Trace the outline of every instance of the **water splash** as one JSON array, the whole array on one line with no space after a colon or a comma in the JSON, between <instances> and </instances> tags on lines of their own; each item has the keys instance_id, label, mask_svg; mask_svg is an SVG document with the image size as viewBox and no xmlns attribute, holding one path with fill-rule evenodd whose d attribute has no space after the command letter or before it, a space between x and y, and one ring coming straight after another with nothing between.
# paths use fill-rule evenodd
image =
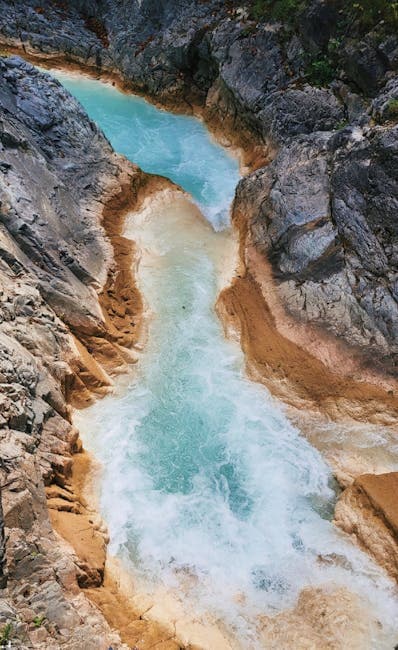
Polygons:
<instances>
[{"instance_id":1,"label":"water splash","mask_svg":"<svg viewBox=\"0 0 398 650\"><path fill-rule=\"evenodd\" d=\"M109 397L79 415L77 422L86 435L85 442L105 464L101 504L111 532L111 553L118 554L139 576L153 586L160 583L185 595L200 612L210 609L229 624L235 636L255 646L256 616L262 612L276 612L293 605L302 587L329 584L344 585L370 598L374 609L385 621L388 609L392 621L396 606L391 585L381 571L340 533L330 521L335 497L330 471L317 450L288 421L280 404L261 386L246 379L239 345L226 341L213 311L220 261L227 238L225 233L216 234L199 221L187 202L179 200L133 219L127 231L143 252L139 273L141 287L154 315L145 352L129 386L116 398Z\"/></svg>"}]
</instances>

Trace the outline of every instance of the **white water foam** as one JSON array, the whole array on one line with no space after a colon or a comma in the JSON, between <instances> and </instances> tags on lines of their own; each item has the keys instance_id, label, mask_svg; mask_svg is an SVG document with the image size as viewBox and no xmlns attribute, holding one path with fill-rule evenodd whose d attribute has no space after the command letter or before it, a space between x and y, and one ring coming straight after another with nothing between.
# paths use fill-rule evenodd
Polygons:
<instances>
[{"instance_id":1,"label":"white water foam","mask_svg":"<svg viewBox=\"0 0 398 650\"><path fill-rule=\"evenodd\" d=\"M121 557L150 592L160 584L183 596L196 612L210 611L226 623L235 638L256 648L256 616L263 612L273 613L294 605L300 590L309 585L342 585L369 599L374 614L387 626L371 647L390 647L391 637L387 628L398 612L392 583L374 563L333 526L330 520L335 498L331 473L319 453L290 424L281 407L262 386L252 383L244 375L242 354L238 345L225 340L213 310L221 253L229 236L224 233L214 234L196 215L185 200L177 201L134 218L127 232L143 251L139 271L140 285L153 314L148 343L139 366L127 391L117 398L107 398L79 416L77 423L85 434L85 442L104 463L101 507L111 532L110 552Z\"/></svg>"}]
</instances>

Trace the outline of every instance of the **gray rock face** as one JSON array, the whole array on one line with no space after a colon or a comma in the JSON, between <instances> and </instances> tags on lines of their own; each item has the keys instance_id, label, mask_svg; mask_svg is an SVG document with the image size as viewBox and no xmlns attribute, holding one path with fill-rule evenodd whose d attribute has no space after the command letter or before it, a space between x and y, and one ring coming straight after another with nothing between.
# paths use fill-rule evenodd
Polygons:
<instances>
[{"instance_id":1,"label":"gray rock face","mask_svg":"<svg viewBox=\"0 0 398 650\"><path fill-rule=\"evenodd\" d=\"M78 351L70 332L99 335L106 329L97 294L103 288L109 266L113 263L113 252L99 222L103 202L117 181L122 166L107 141L78 105L58 83L15 56L0 61L0 469L2 523L0 527L0 626L12 622L12 642L25 647L80 648L122 647L99 614L77 590L75 566L70 556L56 544L49 520L44 485L62 479L70 471L71 455L77 434L70 424L66 396L78 364ZM35 628L34 617L45 617L45 623Z\"/></svg>"},{"instance_id":2,"label":"gray rock face","mask_svg":"<svg viewBox=\"0 0 398 650\"><path fill-rule=\"evenodd\" d=\"M371 96L375 95L385 79L385 74L389 67L388 59L379 48L375 42L374 37L370 36L360 41L347 44L344 54L345 56L345 68L348 75L365 94Z\"/></svg>"},{"instance_id":3,"label":"gray rock face","mask_svg":"<svg viewBox=\"0 0 398 650\"><path fill-rule=\"evenodd\" d=\"M323 0L316 0L307 4L301 17L299 26L299 30L302 41L309 50L316 53L326 46L329 40L334 34L339 18L337 3L333 2L326 2Z\"/></svg>"},{"instance_id":4,"label":"gray rock face","mask_svg":"<svg viewBox=\"0 0 398 650\"><path fill-rule=\"evenodd\" d=\"M346 82L336 81L328 88L316 88L305 82L308 53L316 57L337 33L339 16L333 3L313 0L302 14L296 34L287 38L282 26L244 19L238 1L227 4L214 0L202 4L186 0L163 2L129 0L82 3L75 0L62 9L45 0L39 12L34 0L10 4L0 0L0 33L6 41L21 41L43 52L62 53L71 59L107 70L115 70L135 86L163 101L183 99L211 107L224 121L247 126L273 153L280 149L276 161L262 176L273 178L272 190L260 198L272 228L257 225L256 243L273 262L276 277L283 279L290 311L321 324L355 344L379 346L384 354L395 341L394 327L395 309L392 213L396 198L392 162L390 139L395 137L385 125L383 135L377 129L366 133L345 130L330 134L348 121L366 130L371 114L380 122L396 119L395 106L398 41L395 35L384 36L378 28L355 38L346 37L341 47L340 72ZM59 281L70 287L71 274L90 291L90 270L79 268L69 248L62 252L72 272ZM47 282L43 271L41 282L47 286L53 304L63 308L65 296L58 297L62 287ZM255 205L263 183L258 175L248 180ZM32 112L46 129L39 101ZM304 281L319 298L308 301L305 286ZM23 224L23 236L27 241L32 224ZM377 95L367 110L366 97ZM386 204L384 216L378 206ZM343 305L344 318L336 303ZM337 286L344 296L336 297ZM71 308L71 326L75 316Z\"/></svg>"},{"instance_id":5,"label":"gray rock face","mask_svg":"<svg viewBox=\"0 0 398 650\"><path fill-rule=\"evenodd\" d=\"M177 99L204 104L215 98L221 113L227 102L231 119L239 117L239 125L244 123L272 145L278 145L293 136L318 130L328 131L349 117L349 108L340 94L302 86L308 75L308 59L322 65L322 57L329 42L339 43L342 37L339 28L340 15L332 1L314 0L303 10L294 35L288 34L279 24L253 21L237 0L226 3L216 0L200 3L187 0L160 2L131 0L88 2L76 0L63 4L42 0L39 8L34 0L10 2L0 0L0 38L7 43L22 44L48 54L62 54L70 60L80 62L100 70L116 70L134 86L164 101ZM359 91L373 97L398 67L398 39L392 34L387 37L375 29L367 35L344 39L336 66L336 76L343 76L352 87L350 91Z\"/></svg>"},{"instance_id":6,"label":"gray rock face","mask_svg":"<svg viewBox=\"0 0 398 650\"><path fill-rule=\"evenodd\" d=\"M241 181L237 191L236 208L249 215L251 240L272 262L281 297L288 310L297 318L320 324L336 336L362 348L365 357L374 362L376 356L380 364L395 374L398 349L397 259L398 247L397 211L398 207L398 127L368 129L366 135L357 126L335 134L316 134L298 138L280 151L272 164Z\"/></svg>"},{"instance_id":7,"label":"gray rock face","mask_svg":"<svg viewBox=\"0 0 398 650\"><path fill-rule=\"evenodd\" d=\"M282 90L272 94L266 106L261 110L260 115L264 137L270 136L274 142L281 143L301 134L308 134L314 131L326 131L333 128L342 120L344 115L340 102L330 90L306 86L301 88Z\"/></svg>"},{"instance_id":8,"label":"gray rock face","mask_svg":"<svg viewBox=\"0 0 398 650\"><path fill-rule=\"evenodd\" d=\"M61 52L71 56L80 58L93 66L109 64L106 50L97 35L86 26L87 18L96 3L92 2L79 2L57 3L48 0L38 3L28 0L28 2L12 3L4 1L1 5L0 18L1 32L4 37L12 42L30 42L32 46L46 53ZM54 48L57 43L59 48Z\"/></svg>"},{"instance_id":9,"label":"gray rock face","mask_svg":"<svg viewBox=\"0 0 398 650\"><path fill-rule=\"evenodd\" d=\"M11 58L0 64L0 105L3 117L0 127L0 141L2 149L3 180L0 190L0 222L14 242L15 261L36 276L41 292L55 311L73 328L83 328L92 333L101 332L103 318L98 308L95 288L99 288L104 282L110 257L110 251L99 226L94 226L90 206L98 176L112 173L112 151L95 125L86 118L81 108L55 81L51 81L17 58ZM80 160L76 156L76 150L83 152ZM59 113L59 102L63 103L63 112Z\"/></svg>"},{"instance_id":10,"label":"gray rock face","mask_svg":"<svg viewBox=\"0 0 398 650\"><path fill-rule=\"evenodd\" d=\"M391 120L396 122L398 117L398 77L393 77L384 87L372 103L372 114L377 122L383 122Z\"/></svg>"},{"instance_id":11,"label":"gray rock face","mask_svg":"<svg viewBox=\"0 0 398 650\"><path fill-rule=\"evenodd\" d=\"M72 0L66 3L47 0L0 0L0 44L20 46L85 65L95 70L119 73L127 82L162 101L194 102L210 109L237 128L247 126L275 157L272 163L244 179L237 189L236 206L247 218L251 242L270 260L283 304L298 319L322 326L395 374L398 348L397 279L398 139L396 120L398 41L394 33L387 38L372 34L344 42L337 78L329 87L317 88L308 84L307 59L325 51L339 20L332 3L318 0L308 3L295 34L287 34L280 25L245 19L239 2L176 0ZM105 196L120 173L120 163L101 133L60 85L16 58L0 59L0 560L0 623L12 620L14 639L27 647L82 648L120 647L99 615L76 593L76 566L55 544L46 508L44 484L60 480L68 469L77 434L69 424L65 396L73 379L78 353L70 332L102 337L106 326L97 298L114 258L98 219ZM35 630L33 617L45 615L47 624ZM372 116L379 124L369 127Z\"/></svg>"}]
</instances>

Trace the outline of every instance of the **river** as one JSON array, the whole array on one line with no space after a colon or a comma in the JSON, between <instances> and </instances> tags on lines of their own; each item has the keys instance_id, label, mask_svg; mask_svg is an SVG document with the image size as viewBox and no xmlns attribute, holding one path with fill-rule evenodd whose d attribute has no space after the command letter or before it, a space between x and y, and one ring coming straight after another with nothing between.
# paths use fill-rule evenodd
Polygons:
<instances>
[{"instance_id":1,"label":"river","mask_svg":"<svg viewBox=\"0 0 398 650\"><path fill-rule=\"evenodd\" d=\"M170 594L205 627L209 611L231 641L231 648L264 648L257 632L258 615L265 613L271 615L293 606L304 586L341 585L360 595L363 604L383 625L368 628L369 648L392 648L393 624L398 608L391 581L331 521L336 497L332 472L320 454L290 422L283 406L264 387L249 380L245 374L243 355L238 342L226 340L214 309L217 294L234 271L236 244L229 223L229 209L239 177L238 161L226 150L214 142L200 120L159 110L141 98L123 93L108 84L66 73L54 73L100 126L116 150L147 171L168 177L189 193L165 193L126 220L126 235L136 242L141 255L136 276L146 304L148 339L129 377L116 382L116 392L74 416L86 447L103 466L98 490L101 513L109 527L110 539L109 553L117 557L144 593ZM216 650L216 644L204 646Z\"/></svg>"}]
</instances>

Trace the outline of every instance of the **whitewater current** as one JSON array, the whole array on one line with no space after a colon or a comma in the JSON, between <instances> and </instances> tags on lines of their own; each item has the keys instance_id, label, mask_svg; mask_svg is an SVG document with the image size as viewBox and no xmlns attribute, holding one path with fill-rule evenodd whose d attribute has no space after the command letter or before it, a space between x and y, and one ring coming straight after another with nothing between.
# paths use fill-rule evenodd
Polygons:
<instances>
[{"instance_id":1,"label":"whitewater current","mask_svg":"<svg viewBox=\"0 0 398 650\"><path fill-rule=\"evenodd\" d=\"M369 640L369 648L391 648L397 603L393 585L386 575L331 522L336 495L331 471L321 456L289 421L282 406L264 387L246 378L242 351L236 342L226 340L213 307L227 274L233 272L234 243L229 224L229 209L239 177L238 161L212 140L200 120L161 111L140 98L122 93L109 84L64 73L55 75L80 102L105 133L115 149L147 171L163 175L178 183L191 197L167 193L128 219L126 234L136 242L139 251L138 282L146 302L149 338L129 379L117 385L114 393L74 417L83 435L84 444L103 465L99 490L100 508L110 532L110 554L117 556L149 594L160 587L179 595L199 617L211 610L241 647L262 647L257 639L256 618L259 613L273 614L295 605L300 590L309 585L344 586L360 596L382 624L380 635Z\"/></svg>"}]
</instances>

